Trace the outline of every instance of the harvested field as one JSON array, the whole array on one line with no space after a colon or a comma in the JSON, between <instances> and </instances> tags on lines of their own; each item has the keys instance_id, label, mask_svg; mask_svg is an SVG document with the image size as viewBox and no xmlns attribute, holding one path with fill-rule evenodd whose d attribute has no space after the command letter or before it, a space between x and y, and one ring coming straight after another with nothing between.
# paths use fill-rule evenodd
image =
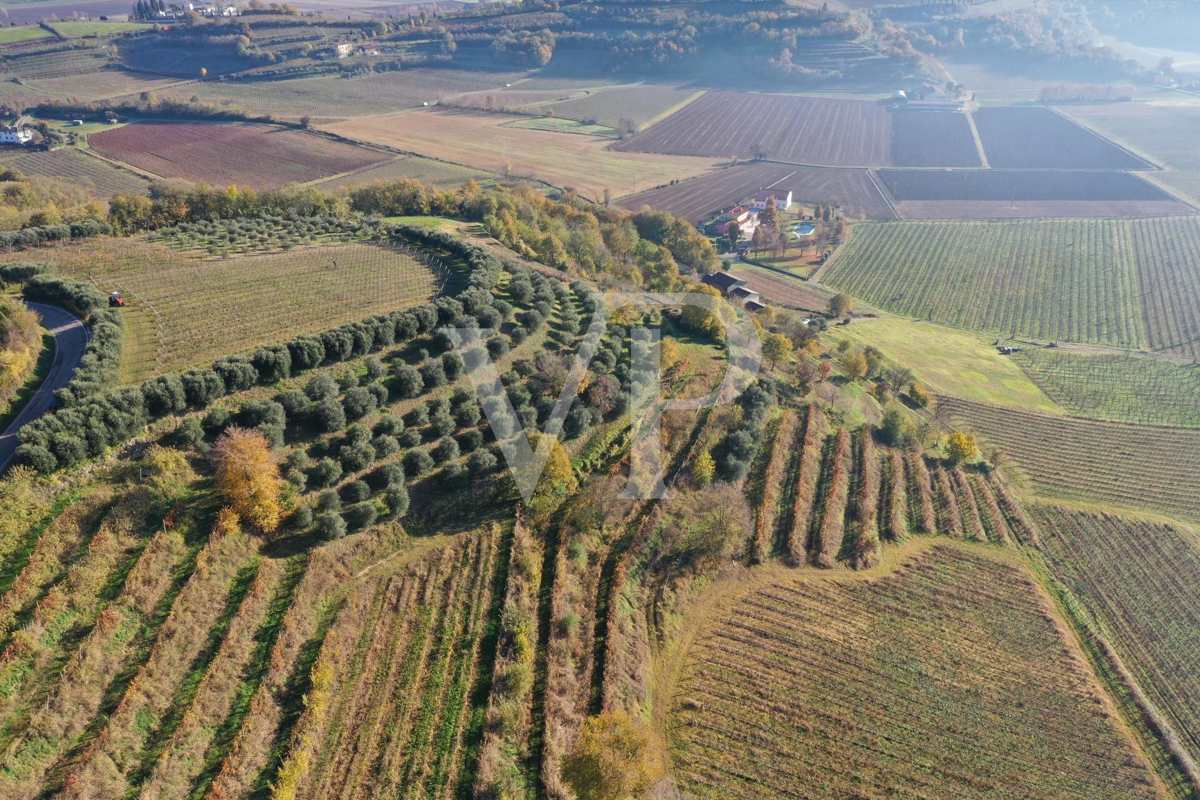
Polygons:
<instances>
[{"instance_id":1,"label":"harvested field","mask_svg":"<svg viewBox=\"0 0 1200 800\"><path fill-rule=\"evenodd\" d=\"M0 155L0 168L14 168L31 177L59 179L84 190L94 197L106 199L115 194L125 192L144 193L149 182L134 172L116 167L101 159L90 156L76 150L63 148L57 150L41 152L33 151L11 155L6 154Z\"/></svg>"},{"instance_id":2,"label":"harvested field","mask_svg":"<svg viewBox=\"0 0 1200 800\"><path fill-rule=\"evenodd\" d=\"M402 157L319 182L315 185L322 190L335 190L341 188L351 188L381 181L394 181L403 178L414 178L429 185L438 186L457 186L471 179L484 180L495 177L491 173L459 165L416 156Z\"/></svg>"},{"instance_id":3,"label":"harvested field","mask_svg":"<svg viewBox=\"0 0 1200 800\"><path fill-rule=\"evenodd\" d=\"M1200 427L1200 368L1167 360L1139 356L1073 352L1060 349L1029 348L1012 356L1051 397L1074 414L1113 421L1184 427Z\"/></svg>"},{"instance_id":4,"label":"harvested field","mask_svg":"<svg viewBox=\"0 0 1200 800\"><path fill-rule=\"evenodd\" d=\"M1200 545L1194 533L1175 526L1040 504L1030 507L1040 532L1040 546L1049 558L1054 574L1076 594L1110 637L1110 641L1142 689L1174 728L1185 751L1194 759L1200 759L1200 675L1195 668L1200 651Z\"/></svg>"},{"instance_id":5,"label":"harvested field","mask_svg":"<svg viewBox=\"0 0 1200 800\"><path fill-rule=\"evenodd\" d=\"M896 219L895 215L866 170L834 169L795 166L773 163L754 163L723 169L689 181L624 198L620 205L636 210L644 205L674 213L693 223L703 222L711 218L722 208L750 198L761 188L792 189L795 202L839 205L849 218Z\"/></svg>"},{"instance_id":6,"label":"harvested field","mask_svg":"<svg viewBox=\"0 0 1200 800\"><path fill-rule=\"evenodd\" d=\"M1045 107L985 107L974 112L974 120L990 164L996 168L1138 170L1152 168L1147 162Z\"/></svg>"},{"instance_id":7,"label":"harvested field","mask_svg":"<svg viewBox=\"0 0 1200 800\"><path fill-rule=\"evenodd\" d=\"M751 158L763 155L774 160L817 165L848 166L881 166L889 163L892 117L884 107L869 101L847 100L730 92L709 92L700 99L639 135L619 146L620 150L697 156Z\"/></svg>"},{"instance_id":8,"label":"harvested field","mask_svg":"<svg viewBox=\"0 0 1200 800\"><path fill-rule=\"evenodd\" d=\"M599 124L616 128L622 119L627 119L638 129L651 125L701 96L704 92L694 89L660 85L633 85L593 91L585 96L538 107L551 110L559 117L578 120L594 120Z\"/></svg>"},{"instance_id":9,"label":"harvested field","mask_svg":"<svg viewBox=\"0 0 1200 800\"><path fill-rule=\"evenodd\" d=\"M892 312L968 329L1045 340L1086 342L1136 349L1147 344L1146 321L1134 252L1120 244L1128 239L1127 223L1091 220L992 222L911 222L857 225L848 241L835 255L821 281Z\"/></svg>"},{"instance_id":10,"label":"harvested field","mask_svg":"<svg viewBox=\"0 0 1200 800\"><path fill-rule=\"evenodd\" d=\"M504 114L437 108L331 125L325 128L334 133L485 170L544 181L557 187L573 187L586 197L597 199L608 189L615 198L708 171L717 165L708 159L615 152L605 149L609 142L602 138L504 127L519 117Z\"/></svg>"},{"instance_id":11,"label":"harvested field","mask_svg":"<svg viewBox=\"0 0 1200 800\"><path fill-rule=\"evenodd\" d=\"M982 164L967 115L958 113L934 113L897 111L892 113L891 164L900 167L978 167Z\"/></svg>"},{"instance_id":12,"label":"harvested field","mask_svg":"<svg viewBox=\"0 0 1200 800\"><path fill-rule=\"evenodd\" d=\"M1117 103L1093 106L1083 105L1063 107L1065 113L1114 140L1164 165L1164 171L1152 173L1150 178L1200 205L1200 150L1195 146L1200 137L1200 106L1157 106L1138 103Z\"/></svg>"},{"instance_id":13,"label":"harvested field","mask_svg":"<svg viewBox=\"0 0 1200 800\"><path fill-rule=\"evenodd\" d=\"M521 78L521 73L495 73L429 69L413 69L400 72L383 72L356 78L319 77L272 81L208 82L180 87L162 93L164 97L180 100L196 97L200 100L258 115L264 114L281 119L296 119L306 115L327 120L350 117L382 114L434 103L465 93L498 88Z\"/></svg>"},{"instance_id":14,"label":"harvested field","mask_svg":"<svg viewBox=\"0 0 1200 800\"><path fill-rule=\"evenodd\" d=\"M897 202L897 210L903 218L981 220L998 219L1087 218L1184 215L1196 213L1195 209L1175 199L1157 186L1134 174L1114 172L1070 172L995 170L886 170L879 170L880 177Z\"/></svg>"},{"instance_id":15,"label":"harvested field","mask_svg":"<svg viewBox=\"0 0 1200 800\"><path fill-rule=\"evenodd\" d=\"M759 293L769 301L809 311L824 310L828 305L830 294L796 278L790 278L768 270L746 264L738 264L730 268L732 272L747 282L750 289Z\"/></svg>"},{"instance_id":16,"label":"harvested field","mask_svg":"<svg viewBox=\"0 0 1200 800\"><path fill-rule=\"evenodd\" d=\"M303 133L266 126L236 123L195 123L140 122L90 136L89 143L98 152L164 178L178 178L220 186L234 184L256 188L273 188L355 170L387 159L387 155Z\"/></svg>"},{"instance_id":17,"label":"harvested field","mask_svg":"<svg viewBox=\"0 0 1200 800\"><path fill-rule=\"evenodd\" d=\"M156 372L158 358L164 371L175 372L265 344L275 344L299 333L319 331L368 316L426 302L435 292L435 276L423 262L390 246L347 242L296 247L285 252L222 259L202 258L142 239L122 240L107 239L59 247L41 259L55 263L63 273L86 280L93 278L105 290L121 289L126 294L128 327L123 371L126 382L141 380ZM4 260L20 260L20 252ZM214 312L219 314L220 324L214 324Z\"/></svg>"},{"instance_id":18,"label":"harvested field","mask_svg":"<svg viewBox=\"0 0 1200 800\"><path fill-rule=\"evenodd\" d=\"M945 397L939 399L940 414L959 428L978 434L988 446L996 447L1044 495L1167 513L1190 519L1200 519L1200 432L1193 430L1141 426L1068 417L1050 416Z\"/></svg>"},{"instance_id":19,"label":"harvested field","mask_svg":"<svg viewBox=\"0 0 1200 800\"><path fill-rule=\"evenodd\" d=\"M714 797L909 795L954 798L994 793L1066 797L1155 797L1162 786L1123 729L1079 653L1067 643L1033 577L1022 568L985 551L943 544L915 557L900 569L872 581L784 580L754 589L701 632L688 654L670 712L669 732L675 776L685 792Z\"/></svg>"},{"instance_id":20,"label":"harvested field","mask_svg":"<svg viewBox=\"0 0 1200 800\"><path fill-rule=\"evenodd\" d=\"M1133 220L1127 223L1136 260L1150 348L1200 358L1200 217L1157 220Z\"/></svg>"}]
</instances>

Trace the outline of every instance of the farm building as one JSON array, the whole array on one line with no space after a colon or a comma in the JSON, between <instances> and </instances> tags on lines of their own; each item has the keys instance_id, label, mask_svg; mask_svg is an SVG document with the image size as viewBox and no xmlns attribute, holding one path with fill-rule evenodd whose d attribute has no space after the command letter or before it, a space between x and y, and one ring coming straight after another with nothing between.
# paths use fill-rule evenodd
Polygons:
<instances>
[{"instance_id":1,"label":"farm building","mask_svg":"<svg viewBox=\"0 0 1200 800\"><path fill-rule=\"evenodd\" d=\"M792 204L793 193L789 190L777 190L763 189L758 192L755 198L754 204L755 208L761 209L765 209L770 199L774 197L777 209L784 211L788 210Z\"/></svg>"},{"instance_id":2,"label":"farm building","mask_svg":"<svg viewBox=\"0 0 1200 800\"><path fill-rule=\"evenodd\" d=\"M354 44L347 42L339 42L334 44L334 51L338 59L343 59L352 55L354 48Z\"/></svg>"},{"instance_id":3,"label":"farm building","mask_svg":"<svg viewBox=\"0 0 1200 800\"><path fill-rule=\"evenodd\" d=\"M33 137L32 131L19 123L15 125L6 125L0 128L0 143L7 144L27 144Z\"/></svg>"},{"instance_id":4,"label":"farm building","mask_svg":"<svg viewBox=\"0 0 1200 800\"><path fill-rule=\"evenodd\" d=\"M702 282L718 289L724 297L729 297L732 291L736 289L744 289L747 285L746 281L724 271L719 271L703 277Z\"/></svg>"},{"instance_id":5,"label":"farm building","mask_svg":"<svg viewBox=\"0 0 1200 800\"><path fill-rule=\"evenodd\" d=\"M738 286L727 293L728 298L744 305L752 302L757 303L761 303L761 296L756 292L750 289L746 286Z\"/></svg>"},{"instance_id":6,"label":"farm building","mask_svg":"<svg viewBox=\"0 0 1200 800\"><path fill-rule=\"evenodd\" d=\"M758 208L746 208L740 205L736 205L726 209L722 210L718 216L718 223L715 230L720 235L727 235L732 225L739 229L741 237L745 239L751 238L758 225Z\"/></svg>"}]
</instances>

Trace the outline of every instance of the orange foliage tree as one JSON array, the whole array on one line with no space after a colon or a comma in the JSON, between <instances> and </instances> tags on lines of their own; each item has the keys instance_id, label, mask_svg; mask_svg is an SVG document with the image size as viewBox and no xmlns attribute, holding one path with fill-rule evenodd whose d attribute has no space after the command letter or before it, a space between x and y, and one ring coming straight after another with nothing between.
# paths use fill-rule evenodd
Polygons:
<instances>
[{"instance_id":1,"label":"orange foliage tree","mask_svg":"<svg viewBox=\"0 0 1200 800\"><path fill-rule=\"evenodd\" d=\"M230 429L219 438L214 449L214 456L217 465L216 484L234 512L261 532L271 532L277 528L282 517L281 490L283 483L274 456L266 439L260 432L235 427Z\"/></svg>"}]
</instances>

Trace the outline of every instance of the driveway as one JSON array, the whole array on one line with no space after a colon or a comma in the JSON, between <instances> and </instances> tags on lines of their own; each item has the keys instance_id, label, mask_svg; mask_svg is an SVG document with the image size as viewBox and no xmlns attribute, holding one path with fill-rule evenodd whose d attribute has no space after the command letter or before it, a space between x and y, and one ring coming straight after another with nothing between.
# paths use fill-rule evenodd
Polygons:
<instances>
[{"instance_id":1,"label":"driveway","mask_svg":"<svg viewBox=\"0 0 1200 800\"><path fill-rule=\"evenodd\" d=\"M9 426L0 436L0 473L7 469L18 445L17 433L21 427L39 417L52 408L55 401L53 392L69 383L84 354L90 335L85 325L73 315L61 308L40 303L26 302L27 306L41 317L43 327L49 330L54 337L55 351L52 365L42 384Z\"/></svg>"}]
</instances>

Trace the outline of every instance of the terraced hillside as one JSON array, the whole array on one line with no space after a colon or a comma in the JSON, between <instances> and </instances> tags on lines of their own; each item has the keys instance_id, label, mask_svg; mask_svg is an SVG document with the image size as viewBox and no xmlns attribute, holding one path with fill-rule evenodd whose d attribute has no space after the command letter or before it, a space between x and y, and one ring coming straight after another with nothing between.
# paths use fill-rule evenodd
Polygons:
<instances>
[{"instance_id":1,"label":"terraced hillside","mask_svg":"<svg viewBox=\"0 0 1200 800\"><path fill-rule=\"evenodd\" d=\"M671 758L682 789L700 796L749 797L904 793L940 797L985 794L1158 797L1159 783L1120 725L1083 659L1048 614L1048 602L1022 567L983 551L939 544L873 580L782 579L761 584L725 607L690 648L669 713Z\"/></svg>"}]
</instances>

